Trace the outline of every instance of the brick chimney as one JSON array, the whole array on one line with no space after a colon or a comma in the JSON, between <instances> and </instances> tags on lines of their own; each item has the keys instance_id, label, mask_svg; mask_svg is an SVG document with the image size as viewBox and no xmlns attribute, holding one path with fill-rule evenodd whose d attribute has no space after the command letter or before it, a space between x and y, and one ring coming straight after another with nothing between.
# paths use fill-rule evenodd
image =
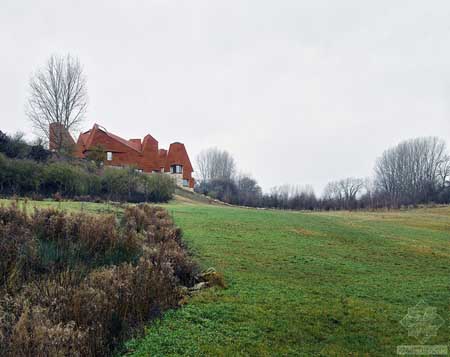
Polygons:
<instances>
[{"instance_id":1,"label":"brick chimney","mask_svg":"<svg viewBox=\"0 0 450 357\"><path fill-rule=\"evenodd\" d=\"M75 142L66 128L62 124L58 123L51 123L49 126L49 149L54 152L62 147L66 147L74 146Z\"/></svg>"}]
</instances>

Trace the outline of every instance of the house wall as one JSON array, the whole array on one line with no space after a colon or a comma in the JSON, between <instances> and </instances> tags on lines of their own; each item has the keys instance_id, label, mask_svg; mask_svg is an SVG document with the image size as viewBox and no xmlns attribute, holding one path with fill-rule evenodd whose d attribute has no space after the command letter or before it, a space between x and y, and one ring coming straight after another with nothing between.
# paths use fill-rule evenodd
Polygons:
<instances>
[{"instance_id":1,"label":"house wall","mask_svg":"<svg viewBox=\"0 0 450 357\"><path fill-rule=\"evenodd\" d=\"M105 151L105 165L118 167L125 166L135 166L147 173L155 171L159 171L163 168L166 173L173 175L178 185L183 187L183 179L189 180L189 188L193 190L194 184L194 180L192 176L193 169L186 150L184 144L180 143L172 143L168 151L162 149L158 150L158 142L151 135L147 135L142 142L142 150L135 150L138 139L133 143L128 144L127 141L110 133L107 133L95 125L91 132L81 134L76 147L76 155L81 158L86 156L90 148L97 146L101 146ZM170 165L183 165L183 174L170 174ZM106 152L112 152L112 160L106 160Z\"/></svg>"},{"instance_id":2,"label":"house wall","mask_svg":"<svg viewBox=\"0 0 450 357\"><path fill-rule=\"evenodd\" d=\"M169 148L166 161L165 171L170 173L170 166L179 164L183 166L183 171L181 180L185 179L189 180L189 187L192 188L194 187L194 180L192 176L193 169L191 164L186 150L184 144L180 143L172 143Z\"/></svg>"},{"instance_id":3,"label":"house wall","mask_svg":"<svg viewBox=\"0 0 450 357\"><path fill-rule=\"evenodd\" d=\"M150 172L160 169L159 161L157 151L157 146L152 145L145 148L143 152L139 152L128 146L112 138L102 131L97 130L92 138L91 145L94 146L101 146L107 152L112 152L112 160L108 161L105 156L105 165L120 166L129 166L133 165L145 172Z\"/></svg>"}]
</instances>

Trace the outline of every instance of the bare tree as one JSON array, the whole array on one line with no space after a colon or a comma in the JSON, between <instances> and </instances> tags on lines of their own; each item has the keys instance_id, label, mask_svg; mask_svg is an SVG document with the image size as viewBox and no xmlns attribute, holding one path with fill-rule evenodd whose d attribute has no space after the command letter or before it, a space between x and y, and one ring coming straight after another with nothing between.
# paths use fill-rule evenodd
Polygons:
<instances>
[{"instance_id":1,"label":"bare tree","mask_svg":"<svg viewBox=\"0 0 450 357\"><path fill-rule=\"evenodd\" d=\"M450 169L450 160L446 150L446 145L444 141L436 137L427 137L423 138L418 138L405 141L393 148L387 149L377 161L375 168L376 183L380 191L384 192L388 198L392 206L398 206L404 204L414 204L431 201L437 197L440 192L447 186Z\"/></svg>"},{"instance_id":2,"label":"bare tree","mask_svg":"<svg viewBox=\"0 0 450 357\"><path fill-rule=\"evenodd\" d=\"M442 160L439 166L437 173L439 184L441 190L446 189L450 184L450 156L446 155Z\"/></svg>"},{"instance_id":3,"label":"bare tree","mask_svg":"<svg viewBox=\"0 0 450 357\"><path fill-rule=\"evenodd\" d=\"M323 199L328 200L332 200L340 202L343 200L342 192L337 181L333 181L328 183L325 187L323 195Z\"/></svg>"},{"instance_id":4,"label":"bare tree","mask_svg":"<svg viewBox=\"0 0 450 357\"><path fill-rule=\"evenodd\" d=\"M365 182L364 179L351 177L339 181L339 186L340 188L343 193L344 198L347 203L351 202L356 201L357 196L364 187Z\"/></svg>"},{"instance_id":5,"label":"bare tree","mask_svg":"<svg viewBox=\"0 0 450 357\"><path fill-rule=\"evenodd\" d=\"M223 179L230 180L234 177L236 169L235 161L232 155L228 152L224 150L223 151L217 148L211 148L201 152L196 159L198 170L200 177L201 181L206 182L216 179Z\"/></svg>"},{"instance_id":6,"label":"bare tree","mask_svg":"<svg viewBox=\"0 0 450 357\"><path fill-rule=\"evenodd\" d=\"M87 108L87 92L86 79L83 73L83 69L78 59L68 55L64 57L56 56L51 56L46 65L32 76L29 83L30 89L29 97L26 108L26 114L42 139L50 142L50 136L53 135L55 150L61 151L67 143L67 134L77 128L84 118ZM51 124L53 128L57 128L57 131L52 134L50 129Z\"/></svg>"},{"instance_id":7,"label":"bare tree","mask_svg":"<svg viewBox=\"0 0 450 357\"><path fill-rule=\"evenodd\" d=\"M356 208L358 195L359 195L365 186L365 179L349 177L338 181L334 181L327 184L325 188L323 198L337 208L350 209Z\"/></svg>"}]
</instances>

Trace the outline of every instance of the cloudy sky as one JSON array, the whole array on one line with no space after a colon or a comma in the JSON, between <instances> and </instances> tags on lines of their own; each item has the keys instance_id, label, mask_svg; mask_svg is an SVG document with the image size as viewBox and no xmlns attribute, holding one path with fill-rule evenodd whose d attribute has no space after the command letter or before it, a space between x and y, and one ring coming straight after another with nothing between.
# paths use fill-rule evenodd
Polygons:
<instances>
[{"instance_id":1,"label":"cloudy sky","mask_svg":"<svg viewBox=\"0 0 450 357\"><path fill-rule=\"evenodd\" d=\"M213 1L209 0L83 1L38 1L0 0L0 129L7 132L24 131L32 139L32 130L24 114L28 82L31 73L44 64L50 55L70 53L79 57L88 78L89 110L83 129L88 129L95 122L126 138L142 137L149 132L166 148L171 141L184 141L193 162L202 149L215 146L228 150L234 155L241 170L256 177L264 189L283 184L312 184L319 193L328 180L352 176L368 176L372 174L374 162L384 149L406 138L425 135L436 135L450 141L450 2L446 0L313 0L248 1L242 0Z\"/></svg>"}]
</instances>

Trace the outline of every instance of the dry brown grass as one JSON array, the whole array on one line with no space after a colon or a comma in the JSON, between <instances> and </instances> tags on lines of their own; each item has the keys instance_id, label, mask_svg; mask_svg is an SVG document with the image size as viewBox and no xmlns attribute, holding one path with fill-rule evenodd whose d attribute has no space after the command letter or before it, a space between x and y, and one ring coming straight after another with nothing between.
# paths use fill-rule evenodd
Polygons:
<instances>
[{"instance_id":1,"label":"dry brown grass","mask_svg":"<svg viewBox=\"0 0 450 357\"><path fill-rule=\"evenodd\" d=\"M182 297L182 286L192 286L197 267L188 256L182 244L181 231L176 228L165 210L145 205L127 208L121 220L112 215L103 216L61 212L52 208L37 210L30 214L14 205L0 207L0 250L3 256L0 262L0 356L97 356L108 355L142 323L158 316L166 309L177 306Z\"/></svg>"}]
</instances>

